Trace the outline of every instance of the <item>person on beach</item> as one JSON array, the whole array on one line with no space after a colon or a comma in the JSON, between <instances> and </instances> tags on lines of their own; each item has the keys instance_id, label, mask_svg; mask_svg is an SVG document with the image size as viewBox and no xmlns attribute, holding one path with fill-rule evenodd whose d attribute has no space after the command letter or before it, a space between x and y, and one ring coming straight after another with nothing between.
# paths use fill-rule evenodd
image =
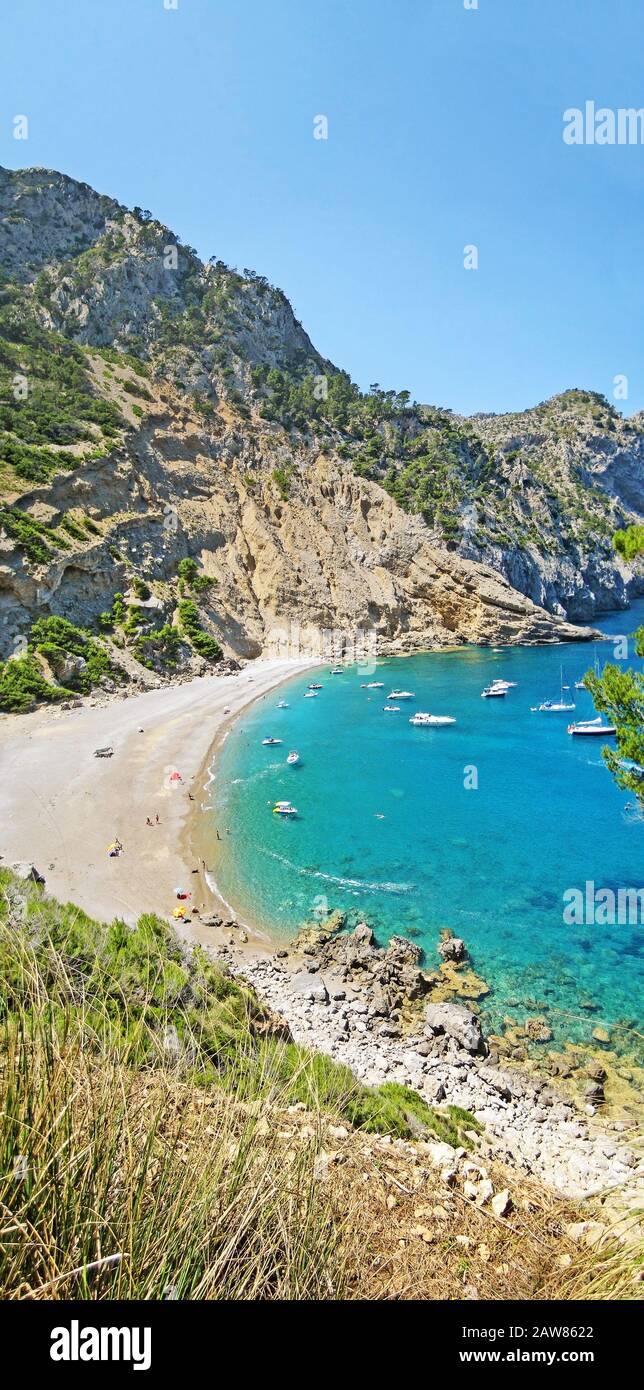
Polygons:
<instances>
[{"instance_id":1,"label":"person on beach","mask_svg":"<svg viewBox=\"0 0 644 1390\"><path fill-rule=\"evenodd\" d=\"M160 821L158 813L156 813L156 817L155 817L157 826L159 823L160 825Z\"/></svg>"},{"instance_id":2,"label":"person on beach","mask_svg":"<svg viewBox=\"0 0 644 1390\"><path fill-rule=\"evenodd\" d=\"M151 827L152 826L152 822L149 816L146 819L146 824Z\"/></svg>"}]
</instances>

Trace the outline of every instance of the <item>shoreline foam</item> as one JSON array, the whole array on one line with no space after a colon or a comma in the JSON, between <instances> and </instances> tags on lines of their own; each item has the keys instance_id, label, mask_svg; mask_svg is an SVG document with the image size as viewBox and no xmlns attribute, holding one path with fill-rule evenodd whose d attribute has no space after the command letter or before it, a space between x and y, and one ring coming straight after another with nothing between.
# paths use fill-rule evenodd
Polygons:
<instances>
[{"instance_id":1,"label":"shoreline foam","mask_svg":"<svg viewBox=\"0 0 644 1390\"><path fill-rule=\"evenodd\" d=\"M144 912L155 912L168 921L176 905L175 886L185 887L205 912L215 900L201 872L195 873L195 814L201 805L205 764L212 764L213 749L220 732L255 699L316 664L309 660L254 661L232 676L210 676L104 703L91 700L70 711L48 706L27 715L9 715L0 720L0 811L2 863L8 867L17 861L33 863L45 877L48 890L61 901L72 901L93 916L108 921L118 916L132 923ZM119 837L125 852L114 860L107 856L107 845ZM112 759L94 759L94 749L109 744L115 749ZM190 932L197 940L209 939L196 927ZM172 770L180 771L181 781L169 781Z\"/></svg>"}]
</instances>

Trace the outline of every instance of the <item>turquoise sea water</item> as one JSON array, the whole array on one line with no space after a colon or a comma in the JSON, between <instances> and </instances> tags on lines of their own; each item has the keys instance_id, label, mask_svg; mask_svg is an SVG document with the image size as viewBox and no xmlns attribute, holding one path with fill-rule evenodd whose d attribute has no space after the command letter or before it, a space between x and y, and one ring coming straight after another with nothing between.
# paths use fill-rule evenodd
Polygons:
<instances>
[{"instance_id":1,"label":"turquoise sea water","mask_svg":"<svg viewBox=\"0 0 644 1390\"><path fill-rule=\"evenodd\" d=\"M599 742L571 738L565 731L570 719L594 716L590 695L572 688L597 655L601 663L614 657L610 643L549 648L466 649L379 662L375 675L358 674L355 667L331 678L328 667L292 681L261 700L235 724L217 758L208 792L212 840L210 864L221 893L240 915L288 937L318 910L344 908L354 922L365 917L383 942L394 933L408 935L425 949L428 967L438 962L436 943L442 926L464 937L477 970L493 988L482 1006L488 1027L496 1029L507 1012L520 1019L545 1007L556 1038L587 1039L596 1024L625 1020L641 1029L644 995L644 927L635 925L564 926L562 893L592 880L599 888L642 887L644 828L628 795L617 790L602 762ZM530 712L542 700L559 698L561 664L577 706L575 715ZM629 634L644 620L644 601L597 624L605 633ZM440 729L412 728L408 719L415 709L455 716L457 725ZM503 700L482 700L480 690L496 675L518 683ZM415 701L402 703L400 714L384 714L387 692L396 687L416 692ZM300 815L291 821L270 813L279 798L292 799ZM317 700L302 698L310 680L324 683ZM289 768L284 760L290 747L300 751L301 765ZM384 690L361 690L361 681L384 680ZM283 738L280 747L262 747L263 736ZM581 1007L581 1000L597 1005L593 1013ZM289 701L289 709L276 709L279 698Z\"/></svg>"}]
</instances>

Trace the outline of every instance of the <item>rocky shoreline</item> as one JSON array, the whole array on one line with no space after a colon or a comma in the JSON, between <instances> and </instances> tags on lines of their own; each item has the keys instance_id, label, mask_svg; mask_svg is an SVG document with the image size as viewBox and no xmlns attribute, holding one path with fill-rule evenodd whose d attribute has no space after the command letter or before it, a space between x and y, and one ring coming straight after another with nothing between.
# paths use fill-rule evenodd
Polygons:
<instances>
[{"instance_id":1,"label":"rocky shoreline","mask_svg":"<svg viewBox=\"0 0 644 1390\"><path fill-rule=\"evenodd\" d=\"M618 1188L622 1190L644 1180L644 1162L632 1145L632 1136L625 1121L604 1121L589 1102L583 1105L525 1067L504 1065L495 1046L484 1038L478 1017L470 1006L444 996L444 981L421 970L419 948L404 938L393 938L386 948L376 946L371 929L363 922L351 933L343 931L343 914L337 913L323 925L306 928L290 948L259 956L238 945L240 929L229 930L225 942L212 948L234 974L247 979L262 1000L287 1023L293 1040L348 1066L359 1080L372 1085L394 1080L415 1089L431 1104L453 1104L470 1111L486 1133L477 1145L478 1154L503 1161L541 1180L567 1197L584 1198ZM447 936L439 947L447 968L446 976L467 957L463 943ZM232 924L213 918L210 925L229 929ZM599 1103L602 1080L595 1080L595 1098Z\"/></svg>"}]
</instances>

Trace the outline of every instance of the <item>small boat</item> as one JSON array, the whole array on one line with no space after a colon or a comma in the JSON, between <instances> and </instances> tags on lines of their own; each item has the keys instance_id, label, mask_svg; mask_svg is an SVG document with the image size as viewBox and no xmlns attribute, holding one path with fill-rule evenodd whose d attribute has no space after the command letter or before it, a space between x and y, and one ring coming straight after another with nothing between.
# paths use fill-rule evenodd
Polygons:
<instances>
[{"instance_id":1,"label":"small boat","mask_svg":"<svg viewBox=\"0 0 644 1390\"><path fill-rule=\"evenodd\" d=\"M558 701L544 701L536 708L536 712L569 712L575 710L576 706L574 702L569 702L561 699Z\"/></svg>"},{"instance_id":2,"label":"small boat","mask_svg":"<svg viewBox=\"0 0 644 1390\"><path fill-rule=\"evenodd\" d=\"M448 716L439 716L424 712L417 712L409 721L411 725L419 727L437 727L455 724L456 722L455 718Z\"/></svg>"},{"instance_id":3,"label":"small boat","mask_svg":"<svg viewBox=\"0 0 644 1390\"><path fill-rule=\"evenodd\" d=\"M387 697L388 701L394 700L411 699L415 699L415 693L403 690L394 690L389 692Z\"/></svg>"},{"instance_id":4,"label":"small boat","mask_svg":"<svg viewBox=\"0 0 644 1390\"><path fill-rule=\"evenodd\" d=\"M632 760L628 759L620 759L619 762L620 767L625 771L637 777L638 779L644 777L644 767Z\"/></svg>"},{"instance_id":5,"label":"small boat","mask_svg":"<svg viewBox=\"0 0 644 1390\"><path fill-rule=\"evenodd\" d=\"M400 712L400 707L395 705L390 705L388 704L383 707L383 712Z\"/></svg>"},{"instance_id":6,"label":"small boat","mask_svg":"<svg viewBox=\"0 0 644 1390\"><path fill-rule=\"evenodd\" d=\"M481 693L481 698L503 698L506 696L507 692L505 688L497 686L497 687L490 685L485 688Z\"/></svg>"},{"instance_id":7,"label":"small boat","mask_svg":"<svg viewBox=\"0 0 644 1390\"><path fill-rule=\"evenodd\" d=\"M596 719L576 722L570 724L567 728L568 734L579 736L596 736L604 737L616 734L616 728L612 726L603 724L602 720L602 716L598 716Z\"/></svg>"},{"instance_id":8,"label":"small boat","mask_svg":"<svg viewBox=\"0 0 644 1390\"><path fill-rule=\"evenodd\" d=\"M317 691L313 690L307 690L304 694L304 698L317 698Z\"/></svg>"},{"instance_id":9,"label":"small boat","mask_svg":"<svg viewBox=\"0 0 644 1390\"><path fill-rule=\"evenodd\" d=\"M312 691L317 691L322 689L323 685L320 683L309 683L308 689Z\"/></svg>"},{"instance_id":10,"label":"small boat","mask_svg":"<svg viewBox=\"0 0 644 1390\"><path fill-rule=\"evenodd\" d=\"M263 746L273 746L280 745L283 740L271 737L267 737L262 740Z\"/></svg>"},{"instance_id":11,"label":"small boat","mask_svg":"<svg viewBox=\"0 0 644 1390\"><path fill-rule=\"evenodd\" d=\"M285 800L281 800L276 802L275 806L273 808L273 813L276 814L286 816L293 816L298 814L297 810L290 801Z\"/></svg>"},{"instance_id":12,"label":"small boat","mask_svg":"<svg viewBox=\"0 0 644 1390\"><path fill-rule=\"evenodd\" d=\"M518 682L508 681L498 678L496 678L490 683L492 688L497 688L507 690L512 688L516 688Z\"/></svg>"},{"instance_id":13,"label":"small boat","mask_svg":"<svg viewBox=\"0 0 644 1390\"><path fill-rule=\"evenodd\" d=\"M377 689L384 688L384 682L371 682L369 683L362 683L360 688L365 689Z\"/></svg>"},{"instance_id":14,"label":"small boat","mask_svg":"<svg viewBox=\"0 0 644 1390\"><path fill-rule=\"evenodd\" d=\"M299 763L299 753L295 750L293 750L288 753L286 761L287 761L287 764L292 765Z\"/></svg>"},{"instance_id":15,"label":"small boat","mask_svg":"<svg viewBox=\"0 0 644 1390\"><path fill-rule=\"evenodd\" d=\"M283 700L280 700L275 708L280 709L286 709L290 707L287 702Z\"/></svg>"},{"instance_id":16,"label":"small boat","mask_svg":"<svg viewBox=\"0 0 644 1390\"><path fill-rule=\"evenodd\" d=\"M340 674L343 674L343 669L340 665L330 670L330 675L332 676Z\"/></svg>"},{"instance_id":17,"label":"small boat","mask_svg":"<svg viewBox=\"0 0 644 1390\"><path fill-rule=\"evenodd\" d=\"M576 707L575 703L564 699L563 691L570 688L564 684L562 666L560 676L560 696L559 701L545 700L537 708L537 712L568 712L573 711Z\"/></svg>"},{"instance_id":18,"label":"small boat","mask_svg":"<svg viewBox=\"0 0 644 1390\"><path fill-rule=\"evenodd\" d=\"M599 657L595 648L595 654L593 667L594 673L598 678L601 675ZM575 682L575 689L586 689L585 674L581 679Z\"/></svg>"}]
</instances>

